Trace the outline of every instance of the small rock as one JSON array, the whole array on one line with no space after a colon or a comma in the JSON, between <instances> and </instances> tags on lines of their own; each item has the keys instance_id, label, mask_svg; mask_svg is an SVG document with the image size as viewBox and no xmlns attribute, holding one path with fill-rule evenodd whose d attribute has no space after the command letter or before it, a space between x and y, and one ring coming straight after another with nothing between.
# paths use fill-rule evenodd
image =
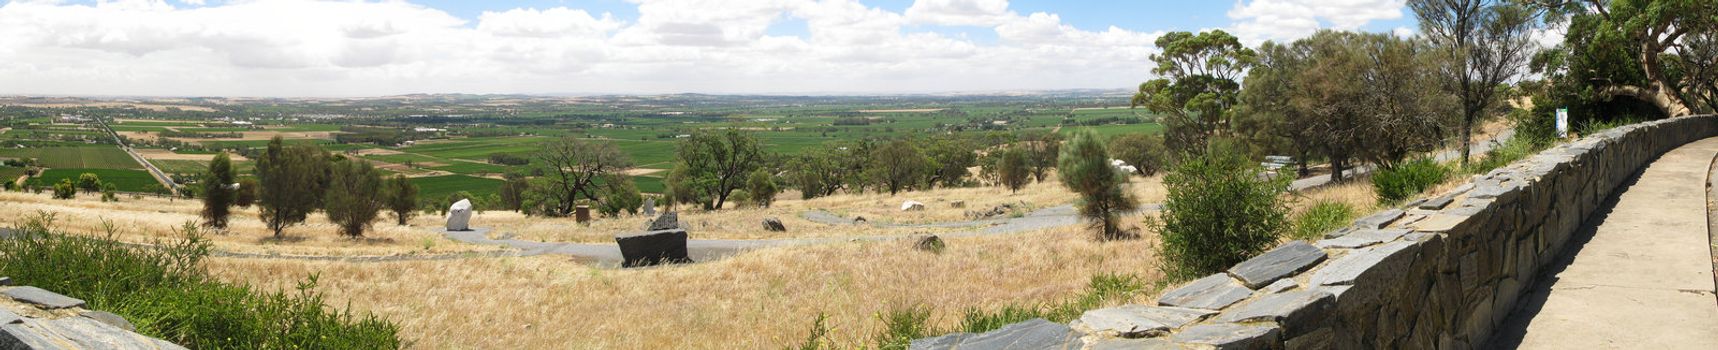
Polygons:
<instances>
[{"instance_id":1,"label":"small rock","mask_svg":"<svg viewBox=\"0 0 1718 350\"><path fill-rule=\"evenodd\" d=\"M1356 226L1363 228L1377 229L1385 227L1399 218L1405 215L1405 211L1398 209L1391 209L1357 220L1355 223Z\"/></svg>"},{"instance_id":2,"label":"small rock","mask_svg":"<svg viewBox=\"0 0 1718 350\"><path fill-rule=\"evenodd\" d=\"M134 332L136 331L136 327L131 323L121 316L111 313L103 311L87 311L80 314L80 316L92 319L114 327Z\"/></svg>"},{"instance_id":3,"label":"small rock","mask_svg":"<svg viewBox=\"0 0 1718 350\"><path fill-rule=\"evenodd\" d=\"M34 304L40 306L45 309L57 309L73 307L79 307L85 305L85 301L78 299L69 297L39 288L31 286L25 286L8 289L3 294L19 301Z\"/></svg>"},{"instance_id":4,"label":"small rock","mask_svg":"<svg viewBox=\"0 0 1718 350\"><path fill-rule=\"evenodd\" d=\"M1428 210L1440 210L1452 203L1455 197L1455 193L1446 195L1426 200L1417 206L1419 209Z\"/></svg>"},{"instance_id":5,"label":"small rock","mask_svg":"<svg viewBox=\"0 0 1718 350\"><path fill-rule=\"evenodd\" d=\"M915 249L935 253L941 253L946 248L946 244L937 235L931 235L920 238L915 245Z\"/></svg>"},{"instance_id":6,"label":"small rock","mask_svg":"<svg viewBox=\"0 0 1718 350\"><path fill-rule=\"evenodd\" d=\"M10 286L12 285L12 281L10 277L0 277L0 286Z\"/></svg>"},{"instance_id":7,"label":"small rock","mask_svg":"<svg viewBox=\"0 0 1718 350\"><path fill-rule=\"evenodd\" d=\"M765 218L762 223L766 231L777 232L784 232L787 230L783 224L779 219L771 217L773 218Z\"/></svg>"},{"instance_id":8,"label":"small rock","mask_svg":"<svg viewBox=\"0 0 1718 350\"><path fill-rule=\"evenodd\" d=\"M857 216L853 221L854 224L861 224L866 223L869 221L867 219L862 216Z\"/></svg>"},{"instance_id":9,"label":"small rock","mask_svg":"<svg viewBox=\"0 0 1718 350\"><path fill-rule=\"evenodd\" d=\"M952 202L951 201L950 207L953 208L965 208L967 203L963 200L957 200Z\"/></svg>"},{"instance_id":10,"label":"small rock","mask_svg":"<svg viewBox=\"0 0 1718 350\"><path fill-rule=\"evenodd\" d=\"M1297 273L1324 260L1327 256L1324 251L1305 242L1296 240L1284 244L1265 253L1242 262L1229 269L1228 272L1238 278L1249 288L1257 289L1284 277Z\"/></svg>"},{"instance_id":11,"label":"small rock","mask_svg":"<svg viewBox=\"0 0 1718 350\"><path fill-rule=\"evenodd\" d=\"M916 201L909 200L902 203L900 210L903 211L922 211L925 209L925 205L923 203Z\"/></svg>"},{"instance_id":12,"label":"small rock","mask_svg":"<svg viewBox=\"0 0 1718 350\"><path fill-rule=\"evenodd\" d=\"M1241 285L1224 273L1217 273L1195 281L1187 285L1164 294L1158 301L1159 305L1214 310L1219 310L1246 298L1252 294L1252 290Z\"/></svg>"}]
</instances>

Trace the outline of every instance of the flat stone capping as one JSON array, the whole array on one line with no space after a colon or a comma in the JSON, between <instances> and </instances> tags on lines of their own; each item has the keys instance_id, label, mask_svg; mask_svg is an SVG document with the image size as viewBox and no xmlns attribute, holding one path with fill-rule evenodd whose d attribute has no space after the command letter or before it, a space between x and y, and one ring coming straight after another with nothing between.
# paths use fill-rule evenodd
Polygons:
<instances>
[{"instance_id":1,"label":"flat stone capping","mask_svg":"<svg viewBox=\"0 0 1718 350\"><path fill-rule=\"evenodd\" d=\"M1258 289L1282 278L1292 275L1324 260L1328 254L1318 248L1299 240L1286 243L1265 253L1238 264L1227 271L1249 288Z\"/></svg>"},{"instance_id":2,"label":"flat stone capping","mask_svg":"<svg viewBox=\"0 0 1718 350\"><path fill-rule=\"evenodd\" d=\"M1207 324L1191 327L1173 335L1169 340L1180 343L1206 345L1219 349L1268 349L1273 348L1272 344L1276 342L1280 329L1274 326L1252 325L1244 325L1228 323Z\"/></svg>"},{"instance_id":3,"label":"flat stone capping","mask_svg":"<svg viewBox=\"0 0 1718 350\"><path fill-rule=\"evenodd\" d=\"M8 289L0 293L19 301L34 304L46 309L58 309L83 306L85 304L84 300L69 297L31 286L23 286Z\"/></svg>"},{"instance_id":4,"label":"flat stone capping","mask_svg":"<svg viewBox=\"0 0 1718 350\"><path fill-rule=\"evenodd\" d=\"M1187 285L1164 294L1158 301L1159 305L1214 310L1218 310L1245 299L1252 294L1252 290L1241 285L1225 273L1217 273L1195 281Z\"/></svg>"},{"instance_id":5,"label":"flat stone capping","mask_svg":"<svg viewBox=\"0 0 1718 350\"><path fill-rule=\"evenodd\" d=\"M1089 333L1108 334L1126 338L1134 338L1159 335L1173 329L1185 326L1217 312L1214 311L1171 307L1155 307L1140 305L1124 305L1115 307L1087 311L1073 323L1073 328Z\"/></svg>"}]
</instances>

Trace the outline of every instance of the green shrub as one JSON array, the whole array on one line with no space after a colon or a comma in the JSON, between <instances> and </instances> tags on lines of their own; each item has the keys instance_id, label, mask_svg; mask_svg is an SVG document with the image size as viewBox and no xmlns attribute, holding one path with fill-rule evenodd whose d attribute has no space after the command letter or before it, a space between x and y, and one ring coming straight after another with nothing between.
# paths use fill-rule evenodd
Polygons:
<instances>
[{"instance_id":1,"label":"green shrub","mask_svg":"<svg viewBox=\"0 0 1718 350\"><path fill-rule=\"evenodd\" d=\"M908 349L912 340L929 336L937 335L937 331L933 330L929 323L932 309L924 306L913 306L909 307L891 309L888 313L878 315L885 327L875 338L878 349Z\"/></svg>"},{"instance_id":2,"label":"green shrub","mask_svg":"<svg viewBox=\"0 0 1718 350\"><path fill-rule=\"evenodd\" d=\"M1036 318L1044 318L1051 321L1065 323L1076 319L1086 311L1102 307L1113 301L1125 301L1145 290L1147 285L1135 276L1115 274L1101 274L1091 277L1086 290L1073 299L1059 303L1043 305L1006 305L996 310L986 311L978 309L966 310L961 327L962 331L972 333L981 333L997 329L1003 326Z\"/></svg>"},{"instance_id":3,"label":"green shrub","mask_svg":"<svg viewBox=\"0 0 1718 350\"><path fill-rule=\"evenodd\" d=\"M1381 203L1396 203L1417 195L1432 186L1446 179L1450 174L1449 169L1429 158L1423 158L1409 161L1399 164L1394 168L1382 169L1373 175L1371 180Z\"/></svg>"},{"instance_id":4,"label":"green shrub","mask_svg":"<svg viewBox=\"0 0 1718 350\"><path fill-rule=\"evenodd\" d=\"M1305 240L1312 240L1321 238L1326 233L1342 227L1354 219L1356 209L1345 203L1330 201L1321 201L1314 204L1304 211L1294 216L1292 220L1292 230L1289 236L1294 239Z\"/></svg>"},{"instance_id":5,"label":"green shrub","mask_svg":"<svg viewBox=\"0 0 1718 350\"><path fill-rule=\"evenodd\" d=\"M316 279L313 275L294 291L261 292L246 285L221 282L210 277L198 264L208 255L210 244L199 236L195 224L188 223L182 230L186 238L175 242L158 242L155 248L136 248L108 239L63 234L52 230L53 215L41 214L18 227L14 239L0 240L0 275L10 276L20 284L35 286L85 300L90 308L117 313L136 325L138 332L197 349L354 348L358 349L401 348L397 335L398 326L369 314L361 316L324 306L322 296L314 291ZM112 235L115 229L109 224L108 234Z\"/></svg>"},{"instance_id":6,"label":"green shrub","mask_svg":"<svg viewBox=\"0 0 1718 350\"><path fill-rule=\"evenodd\" d=\"M823 313L819 313L810 332L805 340L798 345L785 348L787 349L807 350L834 349L834 344L827 338L830 330L827 324L827 315Z\"/></svg>"},{"instance_id":7,"label":"green shrub","mask_svg":"<svg viewBox=\"0 0 1718 350\"><path fill-rule=\"evenodd\" d=\"M1461 170L1465 174L1482 174L1532 155L1548 147L1554 139L1543 140L1517 135L1485 153L1484 157L1469 163Z\"/></svg>"},{"instance_id":8,"label":"green shrub","mask_svg":"<svg viewBox=\"0 0 1718 350\"><path fill-rule=\"evenodd\" d=\"M67 200L75 198L77 189L75 184L69 179L62 179L60 183L53 185L53 191L52 198L57 199Z\"/></svg>"},{"instance_id":9,"label":"green shrub","mask_svg":"<svg viewBox=\"0 0 1718 350\"><path fill-rule=\"evenodd\" d=\"M1163 240L1160 250L1166 274L1173 279L1189 278L1221 270L1263 251L1275 242L1280 234L1288 228L1287 209L1281 197L1291 180L1286 177L1264 180L1257 165L1236 152L1214 147L1208 154L1189 158L1170 171L1164 180L1167 196L1159 219L1148 218L1146 224L1160 234Z\"/></svg>"}]
</instances>

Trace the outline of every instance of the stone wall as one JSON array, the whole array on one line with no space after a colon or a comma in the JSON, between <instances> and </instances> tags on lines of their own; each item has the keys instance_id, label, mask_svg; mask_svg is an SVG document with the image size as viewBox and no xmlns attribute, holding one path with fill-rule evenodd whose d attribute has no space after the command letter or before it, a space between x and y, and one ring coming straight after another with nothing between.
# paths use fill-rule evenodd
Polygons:
<instances>
[{"instance_id":1,"label":"stone wall","mask_svg":"<svg viewBox=\"0 0 1718 350\"><path fill-rule=\"evenodd\" d=\"M113 349L184 350L185 348L175 344L135 333L135 327L121 316L107 312L86 310L84 301L34 287L3 287L11 283L9 278L0 277L0 349Z\"/></svg>"},{"instance_id":2,"label":"stone wall","mask_svg":"<svg viewBox=\"0 0 1718 350\"><path fill-rule=\"evenodd\" d=\"M1619 127L1551 148L1527 159L1476 177L1460 188L1363 218L1315 243L1290 242L1220 273L1202 278L1164 294L1155 305L1130 305L1089 311L1071 324L1058 348L1220 348L1224 349L1405 348L1464 349L1482 347L1544 265L1554 260L1583 221L1639 169L1662 154L1681 145L1718 134L1718 116L1694 116ZM1008 334L953 335L914 342L918 349L960 345L962 337L994 339Z\"/></svg>"}]
</instances>

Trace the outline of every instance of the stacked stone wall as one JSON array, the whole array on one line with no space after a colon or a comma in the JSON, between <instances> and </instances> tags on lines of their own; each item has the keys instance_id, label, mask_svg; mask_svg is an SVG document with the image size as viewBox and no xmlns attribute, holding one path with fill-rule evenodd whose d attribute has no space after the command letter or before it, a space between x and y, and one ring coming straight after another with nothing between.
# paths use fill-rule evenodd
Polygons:
<instances>
[{"instance_id":1,"label":"stacked stone wall","mask_svg":"<svg viewBox=\"0 0 1718 350\"><path fill-rule=\"evenodd\" d=\"M1291 242L1229 269L1167 292L1153 305L1130 305L1089 311L1070 325L1052 348L1366 349L1371 348L1466 349L1482 347L1542 269L1555 260L1588 218L1641 168L1669 150L1694 141L1718 135L1718 116L1693 116L1622 126L1557 146L1510 165L1476 177L1460 188L1365 217L1315 243ZM994 339L1008 334L957 334L914 343L921 349L960 345L961 338Z\"/></svg>"}]
</instances>

